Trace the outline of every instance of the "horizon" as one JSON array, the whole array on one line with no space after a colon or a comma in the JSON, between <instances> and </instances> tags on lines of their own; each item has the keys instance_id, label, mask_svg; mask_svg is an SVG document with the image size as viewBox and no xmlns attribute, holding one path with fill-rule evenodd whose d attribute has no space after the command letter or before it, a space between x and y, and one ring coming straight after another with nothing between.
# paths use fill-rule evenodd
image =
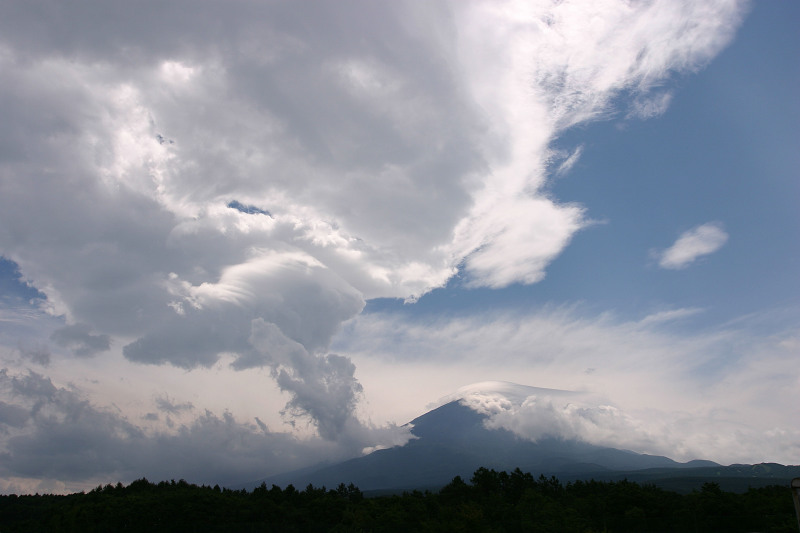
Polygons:
<instances>
[{"instance_id":1,"label":"horizon","mask_svg":"<svg viewBox=\"0 0 800 533\"><path fill-rule=\"evenodd\" d=\"M633 4L624 1L375 3L187 2L136 4L86 1L77 5L39 9L20 1L0 5L0 290L0 492L77 492L106 482L172 478L213 485L263 477L408 442L407 422L463 393L492 423L529 440L551 435L686 461L697 459L725 464L796 463L799 456L800 242L800 196L799 3L726 0L703 4L670 0Z\"/></svg>"}]
</instances>

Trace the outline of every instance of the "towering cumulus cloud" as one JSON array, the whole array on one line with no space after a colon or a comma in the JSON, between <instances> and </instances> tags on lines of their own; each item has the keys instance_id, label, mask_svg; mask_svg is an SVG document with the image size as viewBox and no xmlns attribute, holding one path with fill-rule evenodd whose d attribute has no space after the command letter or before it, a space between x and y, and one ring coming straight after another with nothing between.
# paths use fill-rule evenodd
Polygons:
<instances>
[{"instance_id":1,"label":"towering cumulus cloud","mask_svg":"<svg viewBox=\"0 0 800 533\"><path fill-rule=\"evenodd\" d=\"M17 263L25 280L45 295L48 312L66 321L51 339L83 356L100 357L117 346L130 361L192 368L213 366L223 354L232 354L235 369L265 367L290 398L287 412L309 416L323 438L336 439L354 423L360 387L350 360L327 352L339 324L359 314L368 298L383 297L416 298L461 272L472 287L499 287L542 280L547 266L586 223L582 206L562 204L543 192L552 141L569 126L610 115L621 94L633 103L624 111L640 117L658 114L670 103L666 82L674 73L697 70L728 42L742 14L741 1L716 1L410 2L113 2L84 0L68 3L3 2L0 6L0 151L0 255Z\"/></svg>"}]
</instances>

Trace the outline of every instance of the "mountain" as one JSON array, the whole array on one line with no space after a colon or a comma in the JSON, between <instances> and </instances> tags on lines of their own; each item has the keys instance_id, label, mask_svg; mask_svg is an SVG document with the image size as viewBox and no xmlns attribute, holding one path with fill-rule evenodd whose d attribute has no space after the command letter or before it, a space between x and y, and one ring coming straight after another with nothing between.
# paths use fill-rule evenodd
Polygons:
<instances>
[{"instance_id":1,"label":"mountain","mask_svg":"<svg viewBox=\"0 0 800 533\"><path fill-rule=\"evenodd\" d=\"M514 401L531 395L531 391L551 395L571 393L493 382L462 389L448 402L411 421L411 433L416 437L402 446L381 450L337 464L287 473L262 480L268 484L284 486L290 483L297 487L304 487L308 485L334 487L341 483L352 483L366 491L436 488L448 483L458 474L468 481L475 470L481 466L498 470L520 469L535 474L556 475L561 479L587 477L604 478L620 471L643 471L647 469L665 469L669 472L679 468L720 467L711 461L694 461L682 464L666 457L641 454L630 451L599 446L580 441L547 437L534 442L520 438L508 430L487 428L484 422L489 416L464 404L463 398L479 389L496 395L506 401Z\"/></svg>"}]
</instances>

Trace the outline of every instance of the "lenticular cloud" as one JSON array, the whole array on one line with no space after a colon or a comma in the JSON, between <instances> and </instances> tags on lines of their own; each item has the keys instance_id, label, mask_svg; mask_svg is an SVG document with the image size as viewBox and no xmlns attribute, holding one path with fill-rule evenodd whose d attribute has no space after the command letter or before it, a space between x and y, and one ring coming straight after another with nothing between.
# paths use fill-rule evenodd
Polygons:
<instances>
[{"instance_id":1,"label":"lenticular cloud","mask_svg":"<svg viewBox=\"0 0 800 533\"><path fill-rule=\"evenodd\" d=\"M120 345L129 360L190 368L213 365L223 353L235 354L236 368L266 366L292 398L289 408L312 417L321 431L332 437L350 420L359 387L348 359L325 354L338 325L361 312L366 299L380 297L416 298L463 272L470 286L499 287L542 280L547 266L586 223L582 206L561 203L543 193L550 142L566 127L611 115L617 97L632 96L631 114L646 117L663 112L670 99L661 88L673 73L698 69L727 43L742 13L741 2L658 1L635 3L611 0L566 2L341 3L329 4L184 2L118 5L111 11L90 1L34 15L7 3L0 7L0 54L3 157L0 161L0 254L18 263L25 279L47 296L47 309L68 323L53 339L89 357ZM103 11L104 24L91 22Z\"/></svg>"}]
</instances>

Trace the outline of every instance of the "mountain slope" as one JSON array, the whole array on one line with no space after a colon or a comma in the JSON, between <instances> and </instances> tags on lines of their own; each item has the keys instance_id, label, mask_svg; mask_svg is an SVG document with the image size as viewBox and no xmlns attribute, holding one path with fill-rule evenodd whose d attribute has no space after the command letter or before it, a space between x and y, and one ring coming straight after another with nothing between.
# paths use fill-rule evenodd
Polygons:
<instances>
[{"instance_id":1,"label":"mountain slope","mask_svg":"<svg viewBox=\"0 0 800 533\"><path fill-rule=\"evenodd\" d=\"M603 447L573 440L547 438L534 442L523 440L505 429L488 429L483 425L487 415L479 413L457 401L452 401L413 420L411 432L417 437L403 446L377 451L368 455L311 471L289 473L264 480L269 484L285 485L291 483L300 488L308 485L334 487L341 483L352 483L364 490L424 488L442 486L458 474L468 480L475 470L482 466L499 470L512 470L518 467L533 474L598 473L623 470L636 470L656 468L675 468L686 466L665 457L638 454L634 452ZM716 463L707 462L701 464L709 466Z\"/></svg>"}]
</instances>

